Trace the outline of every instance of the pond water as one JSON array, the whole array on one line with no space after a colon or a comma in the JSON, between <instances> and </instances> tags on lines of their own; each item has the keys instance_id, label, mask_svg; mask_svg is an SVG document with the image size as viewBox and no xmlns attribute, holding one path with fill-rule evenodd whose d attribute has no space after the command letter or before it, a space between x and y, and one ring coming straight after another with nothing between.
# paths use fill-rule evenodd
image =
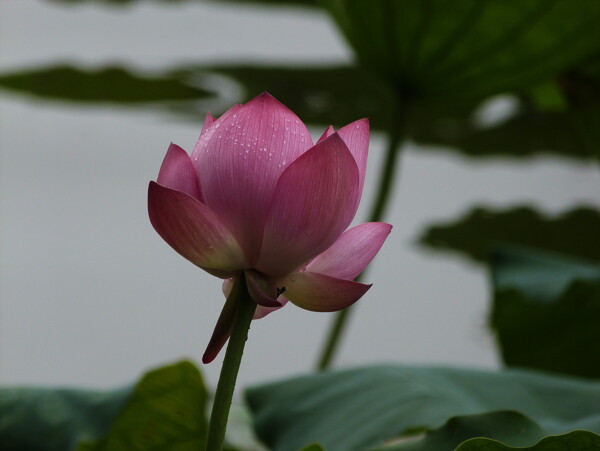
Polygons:
<instances>
[{"instance_id":1,"label":"pond water","mask_svg":"<svg viewBox=\"0 0 600 451\"><path fill-rule=\"evenodd\" d=\"M175 254L151 228L146 211L147 182L155 178L169 141L191 149L201 128L201 116L194 122L155 108L60 102L7 91L0 91L0 383L5 384L69 384L104 387L130 382L146 369L183 358L199 361L223 303L218 281ZM509 207L528 203L551 215L581 205L600 207L600 171L590 163L547 157L513 160L507 158L469 159L445 150L408 144L403 154L395 192L386 220L395 226L392 235L370 268L367 279L375 284L357 307L337 362L338 367L388 361L497 368L499 361L493 338L486 325L490 294L487 269L458 256L420 248L415 242L427 225L457 219L475 206ZM8 0L0 3L0 62L3 73L67 62L90 68L116 64L151 73L182 64L229 62L337 63L351 61L351 53L326 15L293 8L279 9L186 1L174 6L140 2L122 8L89 2L76 5L36 1ZM288 376L312 369L331 317L290 306L253 324L238 384L242 385ZM386 139L376 132L372 137L367 182L357 222L364 219L372 197ZM222 356L204 368L208 382L215 384ZM235 103L237 86L228 93ZM311 127L315 139L323 131Z\"/></svg>"}]
</instances>

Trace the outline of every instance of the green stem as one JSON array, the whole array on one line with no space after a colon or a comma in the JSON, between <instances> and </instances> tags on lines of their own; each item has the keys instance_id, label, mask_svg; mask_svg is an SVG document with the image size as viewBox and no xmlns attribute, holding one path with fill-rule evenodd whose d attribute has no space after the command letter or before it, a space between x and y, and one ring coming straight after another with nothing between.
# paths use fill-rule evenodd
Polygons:
<instances>
[{"instance_id":1,"label":"green stem","mask_svg":"<svg viewBox=\"0 0 600 451\"><path fill-rule=\"evenodd\" d=\"M389 139L384 163L381 168L380 183L369 217L368 222L376 222L381 221L391 198L394 176L397 170L398 160L400 153L400 145L404 138L409 97L399 93L391 115L388 133ZM339 347L342 336L347 326L352 306L338 312L335 316L317 365L317 370L322 371L329 368ZM360 281L362 274L355 279Z\"/></svg>"},{"instance_id":2,"label":"green stem","mask_svg":"<svg viewBox=\"0 0 600 451\"><path fill-rule=\"evenodd\" d=\"M256 308L256 304L249 295L243 273L240 277L236 278L234 285L228 299L233 299L236 303L232 329L222 367L216 391L210 420L206 447L206 451L220 451L223 446L228 417L237 377L250 325Z\"/></svg>"}]
</instances>

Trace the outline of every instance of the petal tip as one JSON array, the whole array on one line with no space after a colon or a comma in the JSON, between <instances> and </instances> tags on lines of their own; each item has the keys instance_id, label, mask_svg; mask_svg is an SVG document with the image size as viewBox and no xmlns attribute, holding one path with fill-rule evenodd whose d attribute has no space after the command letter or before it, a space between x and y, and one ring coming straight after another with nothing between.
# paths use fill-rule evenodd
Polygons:
<instances>
[{"instance_id":1,"label":"petal tip","mask_svg":"<svg viewBox=\"0 0 600 451\"><path fill-rule=\"evenodd\" d=\"M370 120L367 118L362 118L356 121L357 125L360 124L366 126L368 129L370 126Z\"/></svg>"},{"instance_id":2,"label":"petal tip","mask_svg":"<svg viewBox=\"0 0 600 451\"><path fill-rule=\"evenodd\" d=\"M324 143L323 142L335 143L339 145L343 145L343 147L347 149L349 153L350 151L348 146L340 135L338 131L335 131L320 142Z\"/></svg>"},{"instance_id":3,"label":"petal tip","mask_svg":"<svg viewBox=\"0 0 600 451\"><path fill-rule=\"evenodd\" d=\"M155 192L156 192L157 188L157 187L161 186L156 182L151 180L148 185L148 197Z\"/></svg>"},{"instance_id":4,"label":"petal tip","mask_svg":"<svg viewBox=\"0 0 600 451\"><path fill-rule=\"evenodd\" d=\"M214 117L212 115L209 111L205 117L200 135L201 136L208 130L215 121Z\"/></svg>"},{"instance_id":5,"label":"petal tip","mask_svg":"<svg viewBox=\"0 0 600 451\"><path fill-rule=\"evenodd\" d=\"M211 352L210 353L208 348L204 354L203 353L202 359L202 363L204 364L208 364L212 362L216 357L217 353Z\"/></svg>"},{"instance_id":6,"label":"petal tip","mask_svg":"<svg viewBox=\"0 0 600 451\"><path fill-rule=\"evenodd\" d=\"M262 108L266 108L268 112L268 110L277 111L277 110L282 111L292 116L299 121L301 121L294 112L268 92L264 91L262 93L250 100L246 103L241 106L244 108L251 107Z\"/></svg>"}]
</instances>

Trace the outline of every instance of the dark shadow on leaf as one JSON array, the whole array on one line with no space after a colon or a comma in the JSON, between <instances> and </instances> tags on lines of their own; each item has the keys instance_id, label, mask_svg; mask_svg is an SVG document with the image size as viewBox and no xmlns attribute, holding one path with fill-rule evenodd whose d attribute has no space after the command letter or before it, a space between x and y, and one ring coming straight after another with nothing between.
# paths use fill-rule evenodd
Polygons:
<instances>
[{"instance_id":1,"label":"dark shadow on leaf","mask_svg":"<svg viewBox=\"0 0 600 451\"><path fill-rule=\"evenodd\" d=\"M600 52L587 64L583 65L579 68L572 69L560 77L559 81L568 103L573 113L573 122L578 128L584 145L590 153L594 154L600 163Z\"/></svg>"},{"instance_id":2,"label":"dark shadow on leaf","mask_svg":"<svg viewBox=\"0 0 600 451\"><path fill-rule=\"evenodd\" d=\"M505 365L530 368L592 378L600 378L600 311L600 265L576 258L530 249L503 247L494 252L491 265L494 295L490 325L495 331Z\"/></svg>"},{"instance_id":3,"label":"dark shadow on leaf","mask_svg":"<svg viewBox=\"0 0 600 451\"><path fill-rule=\"evenodd\" d=\"M442 111L437 113L421 114L417 111L411 122L411 131L413 139L421 144L442 146L472 157L491 157L495 156L528 157L540 154L552 154L575 159L589 159L591 155L584 145L574 120L574 114L570 111L539 111L522 99L516 99L519 105L518 110L513 116L492 126L478 125L474 119L475 107L466 110Z\"/></svg>"}]
</instances>

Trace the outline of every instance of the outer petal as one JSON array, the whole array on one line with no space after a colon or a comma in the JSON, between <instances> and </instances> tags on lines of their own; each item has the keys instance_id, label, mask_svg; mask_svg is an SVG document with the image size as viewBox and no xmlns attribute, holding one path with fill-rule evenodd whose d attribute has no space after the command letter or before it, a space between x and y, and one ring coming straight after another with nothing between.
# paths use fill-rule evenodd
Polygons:
<instances>
[{"instance_id":1,"label":"outer petal","mask_svg":"<svg viewBox=\"0 0 600 451\"><path fill-rule=\"evenodd\" d=\"M291 164L281 177L277 186L266 225L260 259L256 266L257 270L271 276L278 277L289 273L326 249L336 240L352 220L358 200L358 171L355 162L346 146L338 135L334 134L315 146Z\"/></svg>"},{"instance_id":2,"label":"outer petal","mask_svg":"<svg viewBox=\"0 0 600 451\"><path fill-rule=\"evenodd\" d=\"M202 192L206 203L223 221L232 232L244 250L251 266L258 259L267 211L279 178L288 165L313 145L309 132L295 114L268 94L262 94L214 123L200 138L201 143L194 149L192 159L198 172Z\"/></svg>"},{"instance_id":3,"label":"outer petal","mask_svg":"<svg viewBox=\"0 0 600 451\"><path fill-rule=\"evenodd\" d=\"M281 295L277 299L277 301L280 305L276 307L265 307L258 304L253 318L254 319L260 319L277 310L283 307L288 301L288 299ZM223 293L225 296L227 298L231 292L234 283L234 279L230 278L223 281L222 288Z\"/></svg>"},{"instance_id":4,"label":"outer petal","mask_svg":"<svg viewBox=\"0 0 600 451\"><path fill-rule=\"evenodd\" d=\"M368 154L369 138L369 121L366 119L361 119L347 125L339 130L338 133L346 144L353 156L358 166L360 182L359 185L361 195L364 184Z\"/></svg>"},{"instance_id":5,"label":"outer petal","mask_svg":"<svg viewBox=\"0 0 600 451\"><path fill-rule=\"evenodd\" d=\"M248 269L245 273L248 290L252 298L257 304L262 306L279 308L281 305L277 300L277 289L275 283L267 280L258 273Z\"/></svg>"},{"instance_id":6,"label":"outer petal","mask_svg":"<svg viewBox=\"0 0 600 451\"><path fill-rule=\"evenodd\" d=\"M282 296L279 296L277 300L282 304L278 307L266 307L259 305L258 305L253 318L255 320L264 318L264 317L273 312L280 309L281 308L288 302L288 299Z\"/></svg>"},{"instance_id":7,"label":"outer petal","mask_svg":"<svg viewBox=\"0 0 600 451\"><path fill-rule=\"evenodd\" d=\"M228 278L223 281L222 286L222 291L225 297L228 298L230 294L234 284L234 279L232 278Z\"/></svg>"},{"instance_id":8,"label":"outer petal","mask_svg":"<svg viewBox=\"0 0 600 451\"><path fill-rule=\"evenodd\" d=\"M157 179L157 183L168 188L183 192L201 201L202 199L200 188L196 174L190 158L185 150L175 144L171 143L161 166Z\"/></svg>"},{"instance_id":9,"label":"outer petal","mask_svg":"<svg viewBox=\"0 0 600 451\"><path fill-rule=\"evenodd\" d=\"M321 312L328 312L341 310L351 305L363 296L371 286L360 283L342 279L335 278L330 276L306 271L294 273L283 281L286 291L286 296L291 302L300 307L307 310Z\"/></svg>"},{"instance_id":10,"label":"outer petal","mask_svg":"<svg viewBox=\"0 0 600 451\"><path fill-rule=\"evenodd\" d=\"M200 202L186 194L162 186L154 182L150 182L148 194L148 208L151 223L160 236L179 253L188 260L211 273L220 277L230 277L245 266L243 254L238 244L229 231L212 211Z\"/></svg>"},{"instance_id":11,"label":"outer petal","mask_svg":"<svg viewBox=\"0 0 600 451\"><path fill-rule=\"evenodd\" d=\"M355 159L359 170L360 184L360 193L362 193L366 171L368 153L369 137L369 121L366 119L361 119L347 125L339 130L338 133L346 144ZM330 125L316 143L321 142L336 131Z\"/></svg>"},{"instance_id":12,"label":"outer petal","mask_svg":"<svg viewBox=\"0 0 600 451\"><path fill-rule=\"evenodd\" d=\"M306 271L319 273L342 279L352 280L362 272L375 256L380 249L392 228L391 224L381 223L366 223L345 231L334 244L310 262L306 267Z\"/></svg>"},{"instance_id":13,"label":"outer petal","mask_svg":"<svg viewBox=\"0 0 600 451\"><path fill-rule=\"evenodd\" d=\"M232 281L227 298L220 315L206 350L202 358L204 365L213 361L229 338L231 333L235 310L237 305L236 297L229 297L229 293L231 292L233 285L233 279L227 279Z\"/></svg>"}]
</instances>

